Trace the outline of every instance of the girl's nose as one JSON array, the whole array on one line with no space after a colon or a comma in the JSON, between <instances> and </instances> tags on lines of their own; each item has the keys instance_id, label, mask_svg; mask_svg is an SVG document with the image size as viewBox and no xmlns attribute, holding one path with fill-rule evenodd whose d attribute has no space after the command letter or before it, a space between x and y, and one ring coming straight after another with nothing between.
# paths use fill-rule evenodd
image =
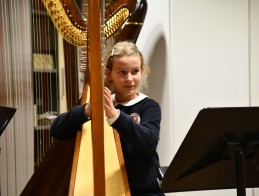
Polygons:
<instances>
[{"instance_id":1,"label":"girl's nose","mask_svg":"<svg viewBox=\"0 0 259 196\"><path fill-rule=\"evenodd\" d=\"M125 81L127 82L132 81L132 75L130 74L129 73L126 77Z\"/></svg>"}]
</instances>

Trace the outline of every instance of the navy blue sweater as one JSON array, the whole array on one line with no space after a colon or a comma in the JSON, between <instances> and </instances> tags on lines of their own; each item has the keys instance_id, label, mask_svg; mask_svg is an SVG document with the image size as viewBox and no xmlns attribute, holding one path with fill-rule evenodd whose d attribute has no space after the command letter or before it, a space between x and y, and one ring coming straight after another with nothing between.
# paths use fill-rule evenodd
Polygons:
<instances>
[{"instance_id":1,"label":"navy blue sweater","mask_svg":"<svg viewBox=\"0 0 259 196\"><path fill-rule=\"evenodd\" d=\"M160 168L159 158L156 150L159 138L161 115L161 110L159 104L155 101L146 97L138 102L127 106L119 104L115 107L120 110L120 114L116 121L111 126L119 132L123 152L131 193L133 195L140 195L148 193L159 193L160 191L158 180L162 180L159 174L159 166ZM76 132L81 125L89 119L84 116L84 105L74 107L69 111L59 115L53 122L50 129L51 135L59 139L68 139L76 136Z\"/></svg>"}]
</instances>

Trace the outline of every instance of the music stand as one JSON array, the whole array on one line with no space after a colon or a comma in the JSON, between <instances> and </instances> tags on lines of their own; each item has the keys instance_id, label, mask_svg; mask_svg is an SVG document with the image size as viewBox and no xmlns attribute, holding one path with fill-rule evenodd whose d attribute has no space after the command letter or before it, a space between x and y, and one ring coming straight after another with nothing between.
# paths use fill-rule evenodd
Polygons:
<instances>
[{"instance_id":1,"label":"music stand","mask_svg":"<svg viewBox=\"0 0 259 196\"><path fill-rule=\"evenodd\" d=\"M162 191L166 193L171 192L206 190L225 189L230 189L237 188L237 196L246 196L245 188L259 187L259 107L238 107L236 108L208 108L200 111L167 170L164 175L161 186Z\"/></svg>"},{"instance_id":2,"label":"music stand","mask_svg":"<svg viewBox=\"0 0 259 196\"><path fill-rule=\"evenodd\" d=\"M1 136L5 129L8 124L12 118L16 111L16 108L13 108L0 106L0 136Z\"/></svg>"}]
</instances>

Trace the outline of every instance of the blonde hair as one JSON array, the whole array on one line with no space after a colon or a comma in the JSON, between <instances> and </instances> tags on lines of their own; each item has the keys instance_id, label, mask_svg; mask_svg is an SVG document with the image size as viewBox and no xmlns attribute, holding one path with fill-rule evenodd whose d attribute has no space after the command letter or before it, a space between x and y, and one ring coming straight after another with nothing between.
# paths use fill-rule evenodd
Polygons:
<instances>
[{"instance_id":1,"label":"blonde hair","mask_svg":"<svg viewBox=\"0 0 259 196\"><path fill-rule=\"evenodd\" d=\"M141 69L143 70L142 74L142 78L140 88L139 90L143 90L144 89L148 90L148 80L149 68L145 62L142 53L140 52L135 44L135 43L128 41L122 41L117 43L111 48L111 49L106 56L106 65L105 67L111 71L113 67L114 57L119 56L133 56L138 55L140 56L141 64ZM111 90L111 82L106 79L105 83Z\"/></svg>"}]
</instances>

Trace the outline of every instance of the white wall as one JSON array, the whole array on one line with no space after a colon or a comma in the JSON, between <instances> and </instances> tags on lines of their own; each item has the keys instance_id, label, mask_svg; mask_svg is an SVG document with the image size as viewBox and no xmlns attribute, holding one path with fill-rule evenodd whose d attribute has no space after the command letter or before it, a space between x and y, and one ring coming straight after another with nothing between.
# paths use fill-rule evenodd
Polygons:
<instances>
[{"instance_id":1,"label":"white wall","mask_svg":"<svg viewBox=\"0 0 259 196\"><path fill-rule=\"evenodd\" d=\"M259 104L259 57L258 53L259 49L259 22L259 1L257 0L251 0L250 7L251 12L250 35L250 72L251 92L251 105L256 106L258 106Z\"/></svg>"},{"instance_id":2,"label":"white wall","mask_svg":"<svg viewBox=\"0 0 259 196\"><path fill-rule=\"evenodd\" d=\"M250 3L250 19L251 17L250 24L250 100L251 106L259 106L259 57L258 53L259 49L259 21L259 1L257 0L251 0ZM253 189L253 196L255 196L259 195L259 188L255 189Z\"/></svg>"},{"instance_id":3,"label":"white wall","mask_svg":"<svg viewBox=\"0 0 259 196\"><path fill-rule=\"evenodd\" d=\"M252 25L253 35L252 39L258 41L258 13L258 1L254 0L209 0L164 0L160 1L152 0L148 0L149 7L144 25L137 43L150 65L151 71L150 91L149 96L155 99L160 103L162 110L161 137L158 149L161 165L169 165L199 111L203 108L212 107L223 107L250 106L252 101L255 105L259 105L259 96L256 90L258 87L258 50L258 44L250 44L250 27ZM218 195L227 196L236 195L236 189L232 190L202 191L191 192L175 193L173 195L181 196L188 195ZM256 190L248 189L247 196L255 196ZM252 21L249 20L250 16L252 10ZM250 45L254 46L251 53ZM249 56L253 53L253 59Z\"/></svg>"},{"instance_id":4,"label":"white wall","mask_svg":"<svg viewBox=\"0 0 259 196\"><path fill-rule=\"evenodd\" d=\"M148 9L144 25L142 28L137 44L144 56L151 70L149 78L149 96L153 98L158 101L163 109L162 116L163 119L161 125L163 134L161 134L161 141L164 141L159 143L160 148L158 150L160 153L161 165L169 165L172 159L173 155L173 143L170 142L173 138L173 132L169 130L173 130L172 124L167 122L172 121L171 116L173 112L172 109L172 90L169 85L171 84L172 76L171 78L172 68L170 65L170 23L169 8L170 0L163 0L164 3L160 3L155 0L148 0ZM164 150L167 153L163 153Z\"/></svg>"}]
</instances>

